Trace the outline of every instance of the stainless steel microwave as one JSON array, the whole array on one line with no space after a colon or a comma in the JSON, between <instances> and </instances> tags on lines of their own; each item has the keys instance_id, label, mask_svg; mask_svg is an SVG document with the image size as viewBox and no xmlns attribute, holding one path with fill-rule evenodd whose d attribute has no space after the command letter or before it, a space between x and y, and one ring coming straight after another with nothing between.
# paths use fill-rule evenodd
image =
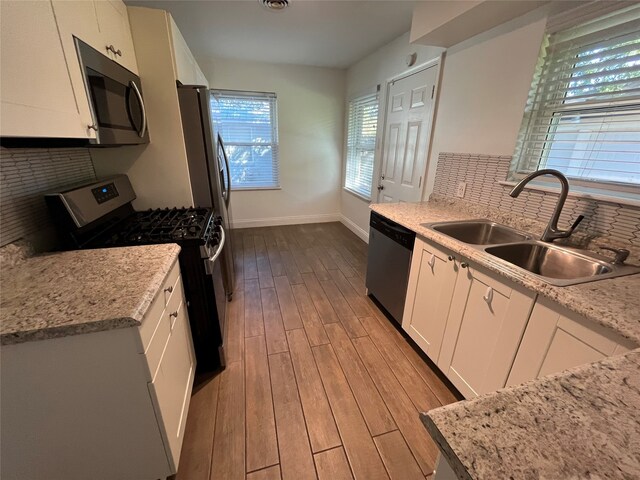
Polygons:
<instances>
[{"instance_id":1,"label":"stainless steel microwave","mask_svg":"<svg viewBox=\"0 0 640 480\"><path fill-rule=\"evenodd\" d=\"M93 119L93 124L88 127L96 130L96 140L91 139L91 143L100 146L131 145L149 143L149 137L145 107L139 77L133 73L77 38L75 38L76 46Z\"/></svg>"}]
</instances>

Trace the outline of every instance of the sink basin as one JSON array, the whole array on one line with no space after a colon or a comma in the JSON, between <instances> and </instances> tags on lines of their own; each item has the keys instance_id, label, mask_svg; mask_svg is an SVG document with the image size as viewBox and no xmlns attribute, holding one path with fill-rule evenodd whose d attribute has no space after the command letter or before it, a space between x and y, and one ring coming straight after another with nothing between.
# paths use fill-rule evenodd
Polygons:
<instances>
[{"instance_id":1,"label":"sink basin","mask_svg":"<svg viewBox=\"0 0 640 480\"><path fill-rule=\"evenodd\" d=\"M530 237L515 230L488 220L471 220L467 221L445 222L425 225L440 233L447 235L455 239L468 244L477 245L493 245L506 243L519 242L529 239Z\"/></svg>"},{"instance_id":2,"label":"sink basin","mask_svg":"<svg viewBox=\"0 0 640 480\"><path fill-rule=\"evenodd\" d=\"M612 273L615 266L599 259L589 257L571 250L538 242L527 242L525 243L514 243L507 245L501 245L484 248L486 252L530 272L549 279L560 280L583 281L595 280L599 276Z\"/></svg>"}]
</instances>

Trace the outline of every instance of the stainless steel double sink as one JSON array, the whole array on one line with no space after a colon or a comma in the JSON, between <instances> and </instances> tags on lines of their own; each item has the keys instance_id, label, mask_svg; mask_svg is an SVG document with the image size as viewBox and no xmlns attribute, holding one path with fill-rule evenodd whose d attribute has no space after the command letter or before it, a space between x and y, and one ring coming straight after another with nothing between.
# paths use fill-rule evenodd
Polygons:
<instances>
[{"instance_id":1,"label":"stainless steel double sink","mask_svg":"<svg viewBox=\"0 0 640 480\"><path fill-rule=\"evenodd\" d=\"M603 257L585 250L561 246L532 239L531 235L485 219L476 220L428 223L421 225L485 252L510 265L523 269L550 284L558 286L565 286L628 275L640 272L640 268L634 266L613 264Z\"/></svg>"}]
</instances>

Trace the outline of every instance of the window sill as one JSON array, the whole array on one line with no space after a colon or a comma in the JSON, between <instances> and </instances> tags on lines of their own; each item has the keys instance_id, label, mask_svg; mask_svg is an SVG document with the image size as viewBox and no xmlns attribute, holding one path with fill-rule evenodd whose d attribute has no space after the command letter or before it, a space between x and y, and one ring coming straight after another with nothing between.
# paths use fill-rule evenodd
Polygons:
<instances>
[{"instance_id":1,"label":"window sill","mask_svg":"<svg viewBox=\"0 0 640 480\"><path fill-rule=\"evenodd\" d=\"M355 197L368 203L371 203L372 201L370 197L367 197L350 189L346 187L343 187L343 191L347 192Z\"/></svg>"},{"instance_id":2,"label":"window sill","mask_svg":"<svg viewBox=\"0 0 640 480\"><path fill-rule=\"evenodd\" d=\"M282 190L282 186L271 186L267 187L232 187L231 190L232 192L253 191L277 190Z\"/></svg>"},{"instance_id":3,"label":"window sill","mask_svg":"<svg viewBox=\"0 0 640 480\"><path fill-rule=\"evenodd\" d=\"M573 197L583 198L637 207L640 207L640 195L626 192L617 192L614 194L609 190L592 188L580 186L570 186L568 196ZM523 187L527 189L546 192L556 193L560 193L560 188L539 183L532 182ZM499 181L498 184L506 186L515 186L519 182L509 181Z\"/></svg>"}]
</instances>

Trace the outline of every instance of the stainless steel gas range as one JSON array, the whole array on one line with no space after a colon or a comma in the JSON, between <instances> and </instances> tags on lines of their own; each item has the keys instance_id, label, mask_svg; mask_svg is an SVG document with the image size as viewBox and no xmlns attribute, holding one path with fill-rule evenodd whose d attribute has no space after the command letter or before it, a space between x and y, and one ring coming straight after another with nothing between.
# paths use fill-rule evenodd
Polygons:
<instances>
[{"instance_id":1,"label":"stainless steel gas range","mask_svg":"<svg viewBox=\"0 0 640 480\"><path fill-rule=\"evenodd\" d=\"M104 180L75 187L46 195L46 201L55 218L64 249L90 249L164 243L178 243L181 247L179 258L193 339L199 371L212 371L224 366L223 337L227 297L224 289L220 258L225 246L225 232L221 218L214 216L212 208L181 208L135 211L131 203L137 197L126 175L119 175Z\"/></svg>"}]
</instances>

